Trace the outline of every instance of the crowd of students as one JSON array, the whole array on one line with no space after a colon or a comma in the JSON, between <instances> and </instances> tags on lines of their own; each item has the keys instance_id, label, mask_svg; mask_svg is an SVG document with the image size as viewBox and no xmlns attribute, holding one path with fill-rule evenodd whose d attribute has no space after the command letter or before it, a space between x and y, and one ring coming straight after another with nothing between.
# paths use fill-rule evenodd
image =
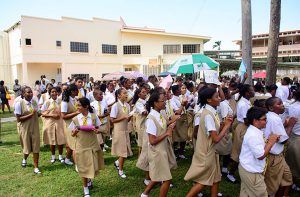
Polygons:
<instances>
[{"instance_id":1,"label":"crowd of students","mask_svg":"<svg viewBox=\"0 0 300 197\"><path fill-rule=\"evenodd\" d=\"M33 152L34 164L34 173L41 174L38 166L40 147L40 132L38 118L41 117L43 125L42 132L43 144L50 145L51 155L50 163L59 162L74 166L82 180L84 196L90 196L90 189L92 185L92 180L104 167L104 162L103 152L108 148L106 141L112 139L111 154L116 157L114 165L120 178L127 179L124 163L128 157L132 156L131 144L132 136L135 135L139 149L136 167L145 172L144 184L146 186L140 197L147 197L156 184L160 184L160 196L166 196L172 184L172 173L176 173L177 161L179 159L188 159L185 154L186 144L192 145L194 152L190 167L183 180L190 181L194 184L185 196L202 196L201 192L205 186L211 187L211 196L222 196L218 189L222 174L232 183L237 182L235 175L238 170L241 181L240 196L289 196L290 189L300 190L297 182L300 178L300 155L298 151L300 146L300 90L298 81L291 82L289 78L283 78L280 86L273 85L265 87L262 82L258 82L253 86L241 83L235 78L230 79L226 78L221 79L222 83L210 84L203 82L197 84L189 78L176 77L174 82L170 87L165 89L159 86L159 80L154 76L150 76L148 82L139 77L135 80L123 78L117 81L109 81L101 83L84 83L82 77L77 77L67 83L53 86L50 81L45 85L46 91L37 98L30 87L24 85L21 89L21 95L15 99L14 110L17 120L17 127L24 156L21 163L22 167L26 167L28 155ZM66 156L62 156L64 144L66 149ZM58 150L58 161L56 157L56 146Z\"/></svg>"}]
</instances>

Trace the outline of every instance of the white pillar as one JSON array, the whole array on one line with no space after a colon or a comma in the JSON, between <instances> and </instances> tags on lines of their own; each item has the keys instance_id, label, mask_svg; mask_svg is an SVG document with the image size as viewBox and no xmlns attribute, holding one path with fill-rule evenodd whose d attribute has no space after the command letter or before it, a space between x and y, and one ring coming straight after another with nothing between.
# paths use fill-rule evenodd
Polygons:
<instances>
[{"instance_id":1,"label":"white pillar","mask_svg":"<svg viewBox=\"0 0 300 197\"><path fill-rule=\"evenodd\" d=\"M22 83L25 85L30 85L30 82L28 80L28 67L27 62L23 62L22 65Z\"/></svg>"},{"instance_id":2,"label":"white pillar","mask_svg":"<svg viewBox=\"0 0 300 197\"><path fill-rule=\"evenodd\" d=\"M65 63L61 63L61 79L62 81L60 82L65 83L67 81L68 77L68 75L66 65Z\"/></svg>"}]
</instances>

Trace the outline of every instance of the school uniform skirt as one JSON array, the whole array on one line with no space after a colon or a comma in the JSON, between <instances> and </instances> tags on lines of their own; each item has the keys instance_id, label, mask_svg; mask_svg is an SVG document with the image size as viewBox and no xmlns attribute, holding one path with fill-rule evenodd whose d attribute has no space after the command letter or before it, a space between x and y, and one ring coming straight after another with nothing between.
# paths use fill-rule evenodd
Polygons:
<instances>
[{"instance_id":1,"label":"school uniform skirt","mask_svg":"<svg viewBox=\"0 0 300 197\"><path fill-rule=\"evenodd\" d=\"M97 139L99 143L99 144L103 144L105 140L105 138L108 134L108 123L106 123L101 125L100 124L99 129L101 133L97 134L95 135L97 135Z\"/></svg>"},{"instance_id":2,"label":"school uniform skirt","mask_svg":"<svg viewBox=\"0 0 300 197\"><path fill-rule=\"evenodd\" d=\"M244 136L246 132L247 128L247 126L243 123L239 122L234 130L233 135L232 149L231 154L231 159L235 161L235 162L239 162L239 157L241 150L241 148Z\"/></svg>"},{"instance_id":3,"label":"school uniform skirt","mask_svg":"<svg viewBox=\"0 0 300 197\"><path fill-rule=\"evenodd\" d=\"M173 142L184 142L188 140L188 118L187 114L183 114L176 122L176 126L174 131L173 132Z\"/></svg>"},{"instance_id":4,"label":"school uniform skirt","mask_svg":"<svg viewBox=\"0 0 300 197\"><path fill-rule=\"evenodd\" d=\"M100 172L98 171L104 169L104 162L103 153L101 149L95 133L91 132L79 131L79 133L74 137L75 139L75 146L76 164L78 169L78 173L80 177L91 178L93 178Z\"/></svg>"},{"instance_id":5,"label":"school uniform skirt","mask_svg":"<svg viewBox=\"0 0 300 197\"><path fill-rule=\"evenodd\" d=\"M300 179L300 156L299 152L300 142L300 135L295 135L297 134L292 133L288 141L286 156L286 161L289 166L293 176L294 177L298 179Z\"/></svg>"},{"instance_id":6,"label":"school uniform skirt","mask_svg":"<svg viewBox=\"0 0 300 197\"><path fill-rule=\"evenodd\" d=\"M44 144L53 145L62 145L66 143L65 141L64 130L64 124L63 119L55 120L51 118L46 118L44 119L43 132L43 142Z\"/></svg>"}]
</instances>

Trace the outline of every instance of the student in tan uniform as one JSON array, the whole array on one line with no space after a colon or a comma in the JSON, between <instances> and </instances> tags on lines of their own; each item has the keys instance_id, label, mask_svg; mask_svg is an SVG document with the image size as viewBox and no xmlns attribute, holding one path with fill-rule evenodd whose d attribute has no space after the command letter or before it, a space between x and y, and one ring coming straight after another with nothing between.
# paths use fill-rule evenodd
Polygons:
<instances>
[{"instance_id":1,"label":"student in tan uniform","mask_svg":"<svg viewBox=\"0 0 300 197\"><path fill-rule=\"evenodd\" d=\"M94 109L94 111L97 115L100 120L101 124L99 127L100 134L97 134L97 138L102 150L104 151L104 144L106 139L109 135L108 119L107 116L109 116L108 106L106 102L103 98L103 93L100 89L95 86L94 90L93 91L93 95L95 99L91 104L91 105Z\"/></svg>"},{"instance_id":2,"label":"student in tan uniform","mask_svg":"<svg viewBox=\"0 0 300 197\"><path fill-rule=\"evenodd\" d=\"M61 117L60 112L61 99L58 98L57 87L53 87L49 89L49 94L51 98L45 102L42 106L41 110L42 112L42 116L44 117L43 128L43 143L49 145L50 145L50 149L52 154L51 163L54 163L56 160L55 152L55 148L56 144L58 146L59 156L59 160L62 164L64 161L62 156L63 150L63 145L65 144L64 129L64 123Z\"/></svg>"},{"instance_id":3,"label":"student in tan uniform","mask_svg":"<svg viewBox=\"0 0 300 197\"><path fill-rule=\"evenodd\" d=\"M236 178L234 176L235 171L237 170L239 161L239 155L241 150L241 146L243 141L243 138L247 129L246 123L245 125L247 111L251 108L250 98L254 97L254 91L253 87L248 84L243 84L240 90L240 98L237 104L237 111L236 109L237 117L236 119L237 123L237 127L233 126L233 140L232 144L231 161L229 167L229 173L226 177L230 182L234 183L236 182Z\"/></svg>"},{"instance_id":4,"label":"student in tan uniform","mask_svg":"<svg viewBox=\"0 0 300 197\"><path fill-rule=\"evenodd\" d=\"M123 170L124 161L126 157L132 156L131 146L130 141L128 127L128 123L130 120L132 116L129 115L130 109L130 105L126 102L128 98L128 94L126 89L122 88L121 88L116 91L116 103L112 106L110 114L111 120L114 126L112 136L112 147L111 154L120 158L114 162L114 164L118 171L118 175L122 178L127 178Z\"/></svg>"},{"instance_id":5,"label":"student in tan uniform","mask_svg":"<svg viewBox=\"0 0 300 197\"><path fill-rule=\"evenodd\" d=\"M84 89L84 82L82 77L76 77L75 80L75 85L77 86L78 90L78 95L76 95L78 99L79 98L86 97L87 95L87 91L88 90Z\"/></svg>"},{"instance_id":6,"label":"student in tan uniform","mask_svg":"<svg viewBox=\"0 0 300 197\"><path fill-rule=\"evenodd\" d=\"M64 92L62 96L61 109L61 117L63 118L64 122L64 133L66 141L66 151L67 151L65 160L65 164L69 165L73 165L73 162L69 159L71 159L72 153L75 148L75 141L73 137L72 138L71 133L67 127L71 122L73 117L77 116L79 113L77 110L77 101L75 97L78 95L78 89L76 85L74 84L70 84L68 88ZM73 156L73 160L75 160L74 155Z\"/></svg>"},{"instance_id":7,"label":"student in tan uniform","mask_svg":"<svg viewBox=\"0 0 300 197\"><path fill-rule=\"evenodd\" d=\"M266 115L268 120L266 125L265 134L267 139L270 134L275 134L281 137L278 142L274 144L268 156L268 161L265 176L265 182L267 187L267 191L269 196L289 196L289 191L293 183L292 178L292 174L290 169L285 160L284 153L284 145L287 141L292 130L297 120L295 117L291 117L287 123L285 128L280 115L283 114L285 110L283 103L281 99L277 97L272 97L267 99L265 103L267 108L269 112Z\"/></svg>"},{"instance_id":8,"label":"student in tan uniform","mask_svg":"<svg viewBox=\"0 0 300 197\"><path fill-rule=\"evenodd\" d=\"M50 99L49 90L49 89L53 87L54 86L50 83L49 82L46 86L46 92L42 94L41 95L40 99L39 100L39 106L41 107L46 101Z\"/></svg>"},{"instance_id":9,"label":"student in tan uniform","mask_svg":"<svg viewBox=\"0 0 300 197\"><path fill-rule=\"evenodd\" d=\"M264 133L262 129L266 127L267 118L265 109L257 107L253 107L248 110L246 117L249 125L245 134L240 153L239 158L240 163L238 168L241 180L240 197L267 197L266 185L264 181L264 173L266 165L266 157L272 147L278 140L279 136L274 134L270 135L267 141L266 140Z\"/></svg>"},{"instance_id":10,"label":"student in tan uniform","mask_svg":"<svg viewBox=\"0 0 300 197\"><path fill-rule=\"evenodd\" d=\"M100 120L97 115L93 113L93 109L90 105L89 99L83 97L78 100L77 107L78 111L80 112L77 116L73 118L69 128L71 130L72 136L75 140L75 147L76 163L78 170L78 175L82 178L84 193L84 197L89 197L90 195L89 189L92 185L91 179L94 179L97 174L104 168L104 164L103 153L101 149L98 141L96 135L100 133L99 127L101 124ZM85 129L82 128L85 127Z\"/></svg>"},{"instance_id":11,"label":"student in tan uniform","mask_svg":"<svg viewBox=\"0 0 300 197\"><path fill-rule=\"evenodd\" d=\"M148 102L147 110L150 111L149 115L147 116L146 127L146 132L148 135L149 142L148 147L149 170L151 181L145 189L141 196L142 197L148 197L149 193L158 182L163 182L160 191L160 197L167 196L171 181L172 177L170 169L177 167L176 162L173 164L170 163L170 159L171 160L175 161L175 157L169 137L172 136L172 133L175 126L175 121L167 127L167 121L164 116L160 113L165 107L166 103L166 99L164 94L160 94L159 91L154 91L151 95Z\"/></svg>"},{"instance_id":12,"label":"student in tan uniform","mask_svg":"<svg viewBox=\"0 0 300 197\"><path fill-rule=\"evenodd\" d=\"M145 88L142 87L138 89L135 92L133 100L133 103L136 114L137 112L136 121L136 127L138 136L138 140L139 154L140 154L142 148L144 132L145 132L145 121L148 114L147 110L146 109L146 101L147 93Z\"/></svg>"},{"instance_id":13,"label":"student in tan uniform","mask_svg":"<svg viewBox=\"0 0 300 197\"><path fill-rule=\"evenodd\" d=\"M40 135L38 117L40 115L39 111L39 107L37 101L33 99L33 93L30 87L25 87L23 95L24 98L19 100L14 107L14 112L16 116L17 120L17 124L19 133L20 141L23 151L24 157L21 163L22 167L26 167L27 163L27 159L30 153L33 152L34 168L34 174L41 174L40 170L39 170L38 166L40 147Z\"/></svg>"},{"instance_id":14,"label":"student in tan uniform","mask_svg":"<svg viewBox=\"0 0 300 197\"><path fill-rule=\"evenodd\" d=\"M207 88L201 91L200 98L200 103L203 107L205 105L200 117L200 121L195 150L190 168L184 178L186 181L191 180L195 183L186 196L189 197L193 197L197 195L206 186L211 186L211 196L218 196L218 185L221 180L220 166L219 161L219 156L216 150L216 144L219 143L229 130L232 122L232 117L227 117L224 121L224 126L220 132L220 120L216 117L217 112L216 109L219 105L221 100L218 93L215 88Z\"/></svg>"}]
</instances>

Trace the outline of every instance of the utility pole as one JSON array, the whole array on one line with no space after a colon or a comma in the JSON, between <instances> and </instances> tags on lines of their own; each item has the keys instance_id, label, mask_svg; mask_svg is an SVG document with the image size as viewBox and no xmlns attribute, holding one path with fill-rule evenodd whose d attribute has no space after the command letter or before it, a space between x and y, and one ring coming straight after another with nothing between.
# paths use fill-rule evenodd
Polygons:
<instances>
[{"instance_id":1,"label":"utility pole","mask_svg":"<svg viewBox=\"0 0 300 197\"><path fill-rule=\"evenodd\" d=\"M251 0L241 0L242 12L242 58L247 67L247 71L248 77L245 82L247 84L253 85L252 84L252 24L251 5Z\"/></svg>"},{"instance_id":2,"label":"utility pole","mask_svg":"<svg viewBox=\"0 0 300 197\"><path fill-rule=\"evenodd\" d=\"M270 17L269 35L268 42L268 53L266 71L267 75L266 79L266 83L267 85L271 85L276 83L276 77L278 60L278 56L279 36L280 25L281 11L281 0L271 0Z\"/></svg>"}]
</instances>

